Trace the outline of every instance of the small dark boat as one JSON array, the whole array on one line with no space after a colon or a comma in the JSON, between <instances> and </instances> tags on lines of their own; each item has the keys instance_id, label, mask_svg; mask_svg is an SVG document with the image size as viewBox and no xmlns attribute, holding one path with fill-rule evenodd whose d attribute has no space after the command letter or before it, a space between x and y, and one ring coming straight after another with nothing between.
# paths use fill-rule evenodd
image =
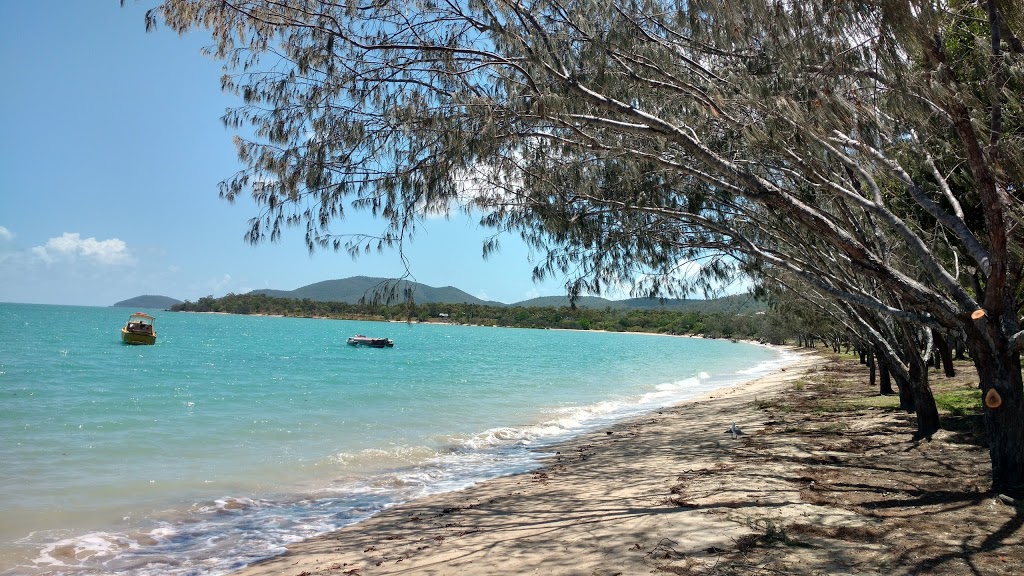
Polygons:
<instances>
[{"instance_id":1,"label":"small dark boat","mask_svg":"<svg viewBox=\"0 0 1024 576\"><path fill-rule=\"evenodd\" d=\"M393 340L386 338L374 338L365 336L361 334L356 334L356 335L347 339L347 345L358 347L362 346L374 348L389 348L394 346Z\"/></svg>"}]
</instances>

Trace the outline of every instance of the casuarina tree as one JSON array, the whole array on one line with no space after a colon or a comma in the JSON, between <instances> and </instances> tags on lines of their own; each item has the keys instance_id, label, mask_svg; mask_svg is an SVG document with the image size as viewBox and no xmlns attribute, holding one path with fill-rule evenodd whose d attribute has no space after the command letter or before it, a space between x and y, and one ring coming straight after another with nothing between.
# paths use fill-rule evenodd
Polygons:
<instances>
[{"instance_id":1,"label":"casuarina tree","mask_svg":"<svg viewBox=\"0 0 1024 576\"><path fill-rule=\"evenodd\" d=\"M932 327L965 333L984 394L995 490L1024 496L1024 394L1020 367L1022 114L1021 110L1024 7L1017 0L858 0L823 2L666 0L466 1L167 0L147 14L148 24L183 32L203 28L214 37L209 53L225 62L223 88L241 95L245 104L224 116L228 126L239 128L238 153L247 169L221 183L225 199L250 194L261 208L246 235L251 242L277 237L285 225L305 227L308 247L361 250L392 245L412 236L423 215L460 209L480 210L483 223L519 233L548 255L536 273L564 270L575 275L570 291L595 290L643 271L651 293L670 289L679 262L712 254L730 254L706 269L723 275L729 265L785 268L839 301L886 316L906 326ZM360 237L343 228L346 212L367 209L387 224L380 234ZM814 239L826 257L807 267L785 243L793 234Z\"/></svg>"}]
</instances>

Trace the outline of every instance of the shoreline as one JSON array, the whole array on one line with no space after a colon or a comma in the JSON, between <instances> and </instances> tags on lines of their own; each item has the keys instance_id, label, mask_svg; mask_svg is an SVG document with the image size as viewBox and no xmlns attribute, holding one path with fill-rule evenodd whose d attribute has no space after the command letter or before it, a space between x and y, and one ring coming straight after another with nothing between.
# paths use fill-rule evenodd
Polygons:
<instances>
[{"instance_id":1,"label":"shoreline","mask_svg":"<svg viewBox=\"0 0 1024 576\"><path fill-rule=\"evenodd\" d=\"M824 360L819 356L789 349L794 361L768 374L702 394L698 396L544 448L548 456L531 472L494 478L457 491L436 494L396 505L354 524L289 546L284 554L256 562L231 573L235 576L265 576L273 574L484 574L529 572L539 567L556 574L633 573L650 570L648 554L671 540L673 550L700 550L722 546L748 529L732 520L690 514L673 502L672 487L684 470L715 467L727 452L740 446L764 424L753 403L759 398L779 393ZM728 430L735 422L744 432L735 438Z\"/></svg>"},{"instance_id":2,"label":"shoreline","mask_svg":"<svg viewBox=\"0 0 1024 576\"><path fill-rule=\"evenodd\" d=\"M750 338L741 338L708 336L704 333L672 333L643 331L571 328L543 327L511 326L492 324L479 324L456 322L431 318L424 320L372 318L350 318L326 316L312 316L281 314L247 313L181 310L175 311L166 308L163 312L195 314L206 314L278 318L293 318L358 322L377 322L387 324L415 324L445 326L455 326L485 328L501 328L531 330L544 330L589 333L634 334L642 335L729 341L733 343L745 343L782 348L789 348L789 346L770 344Z\"/></svg>"}]
</instances>

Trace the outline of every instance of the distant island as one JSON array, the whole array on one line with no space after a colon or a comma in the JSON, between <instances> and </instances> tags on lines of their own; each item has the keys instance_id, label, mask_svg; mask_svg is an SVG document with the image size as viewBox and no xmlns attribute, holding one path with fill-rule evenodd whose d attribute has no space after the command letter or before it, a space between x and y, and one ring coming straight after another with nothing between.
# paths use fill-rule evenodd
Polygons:
<instances>
[{"instance_id":1,"label":"distant island","mask_svg":"<svg viewBox=\"0 0 1024 576\"><path fill-rule=\"evenodd\" d=\"M406 293L412 293L417 303L475 304L493 306L507 306L504 303L479 299L453 286L435 287L411 281L361 276L347 278L322 281L291 290L260 289L252 291L247 295L263 295L272 297L319 302L341 302L351 304L356 304L362 301L374 301L376 295L377 300L386 301L390 292L391 300L402 301Z\"/></svg>"},{"instance_id":2,"label":"distant island","mask_svg":"<svg viewBox=\"0 0 1024 576\"><path fill-rule=\"evenodd\" d=\"M112 305L113 307L132 308L162 309L161 310L169 309L173 306L183 304L183 301L164 296L156 295L143 295L118 302Z\"/></svg>"}]
</instances>

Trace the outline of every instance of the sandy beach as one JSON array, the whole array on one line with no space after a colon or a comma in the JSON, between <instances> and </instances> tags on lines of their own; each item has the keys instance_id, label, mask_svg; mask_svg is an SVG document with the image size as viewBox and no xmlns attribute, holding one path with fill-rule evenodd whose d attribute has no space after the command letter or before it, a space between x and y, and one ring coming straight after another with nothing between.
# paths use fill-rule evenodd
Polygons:
<instances>
[{"instance_id":1,"label":"sandy beach","mask_svg":"<svg viewBox=\"0 0 1024 576\"><path fill-rule=\"evenodd\" d=\"M799 361L780 372L560 444L539 470L491 480L461 491L441 494L394 507L358 524L291 546L286 554L236 571L237 576L340 574L490 575L497 574L598 575L667 574L1013 574L1024 565L1020 508L987 494L989 464L985 450L964 440L963 432L942 430L930 442L912 442L913 417L893 410L858 409L820 410L821 406L875 393L867 388L867 370L852 360L836 361L818 354L801 353ZM734 422L743 434L728 431Z\"/></svg>"}]
</instances>

